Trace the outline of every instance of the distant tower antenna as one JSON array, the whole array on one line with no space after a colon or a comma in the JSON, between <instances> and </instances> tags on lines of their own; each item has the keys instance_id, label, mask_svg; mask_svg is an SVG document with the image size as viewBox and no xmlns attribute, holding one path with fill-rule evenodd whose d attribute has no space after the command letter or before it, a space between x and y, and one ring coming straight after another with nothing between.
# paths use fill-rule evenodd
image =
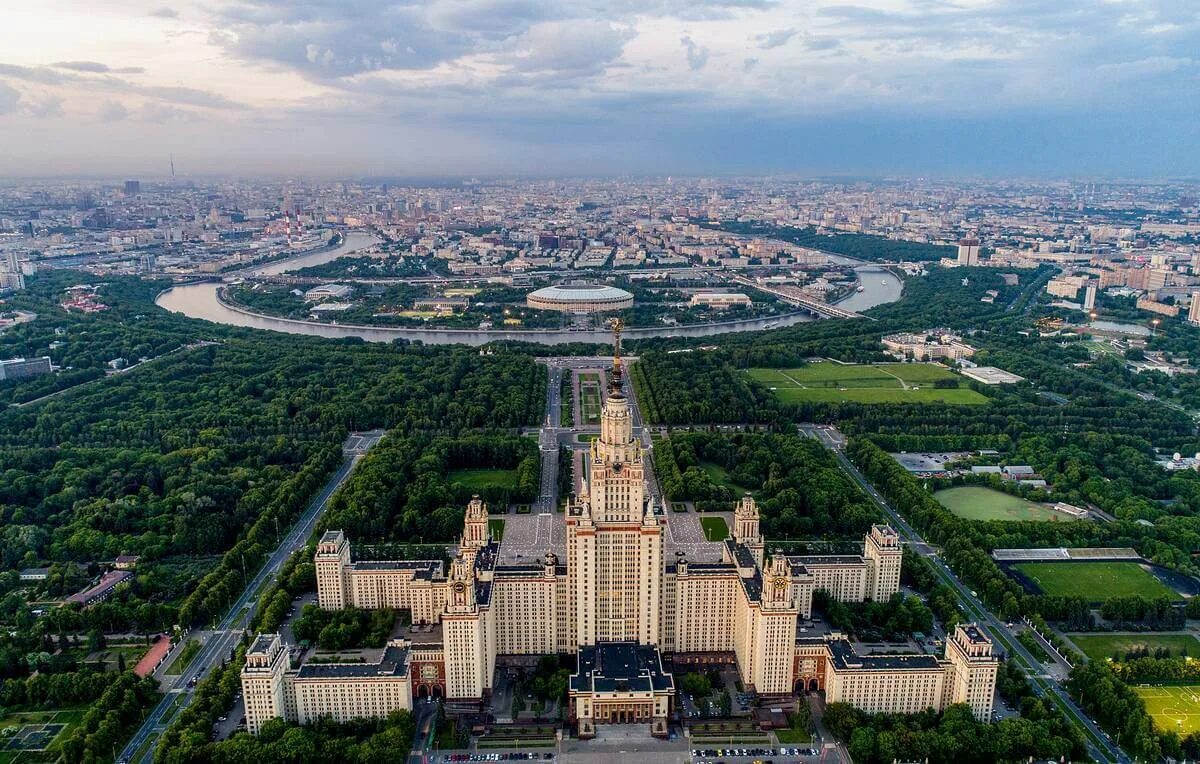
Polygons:
<instances>
[{"instance_id":1,"label":"distant tower antenna","mask_svg":"<svg viewBox=\"0 0 1200 764\"><path fill-rule=\"evenodd\" d=\"M170 153L170 162L171 178L172 184L174 184L176 177L173 153Z\"/></svg>"}]
</instances>

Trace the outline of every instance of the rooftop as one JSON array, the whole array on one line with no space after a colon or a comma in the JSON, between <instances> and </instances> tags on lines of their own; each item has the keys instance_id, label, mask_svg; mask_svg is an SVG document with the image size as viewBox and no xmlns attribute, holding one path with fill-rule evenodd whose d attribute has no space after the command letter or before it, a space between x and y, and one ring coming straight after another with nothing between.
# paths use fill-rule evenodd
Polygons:
<instances>
[{"instance_id":1,"label":"rooftop","mask_svg":"<svg viewBox=\"0 0 1200 764\"><path fill-rule=\"evenodd\" d=\"M674 689L673 678L663 670L661 656L656 647L643 645L633 642L603 642L596 645L580 647L578 655L578 672L570 677L570 690L577 692L601 692L599 693L669 691Z\"/></svg>"},{"instance_id":2,"label":"rooftop","mask_svg":"<svg viewBox=\"0 0 1200 764\"><path fill-rule=\"evenodd\" d=\"M396 677L407 676L409 648L393 644L385 649L380 662L375 664L319 664L307 663L300 667L297 674L298 679L360 678L389 676Z\"/></svg>"},{"instance_id":3,"label":"rooftop","mask_svg":"<svg viewBox=\"0 0 1200 764\"><path fill-rule=\"evenodd\" d=\"M530 296L547 300L572 301L619 300L632 298L632 294L625 290L611 286L592 284L575 284L569 285L545 287L532 292Z\"/></svg>"},{"instance_id":4,"label":"rooftop","mask_svg":"<svg viewBox=\"0 0 1200 764\"><path fill-rule=\"evenodd\" d=\"M859 655L847 639L831 639L828 644L834 666L838 670L922 670L937 669L941 666L938 658L932 655L920 654L885 655Z\"/></svg>"}]
</instances>

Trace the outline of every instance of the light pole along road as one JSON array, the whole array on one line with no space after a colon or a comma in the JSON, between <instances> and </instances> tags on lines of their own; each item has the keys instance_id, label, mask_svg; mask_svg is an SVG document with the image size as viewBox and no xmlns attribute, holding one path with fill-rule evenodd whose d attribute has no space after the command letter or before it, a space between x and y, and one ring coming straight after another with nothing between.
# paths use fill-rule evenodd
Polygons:
<instances>
[{"instance_id":1,"label":"light pole along road","mask_svg":"<svg viewBox=\"0 0 1200 764\"><path fill-rule=\"evenodd\" d=\"M204 678L230 658L256 613L260 592L276 577L284 562L296 551L306 544L334 492L347 479L363 456L383 437L383 431L374 431L351 434L343 445L344 462L281 541L279 545L245 588L216 628L211 632L191 663L175 681L183 684L167 691L123 750L118 762L151 761L161 735L194 698L194 687L188 680L192 677Z\"/></svg>"},{"instance_id":2,"label":"light pole along road","mask_svg":"<svg viewBox=\"0 0 1200 764\"><path fill-rule=\"evenodd\" d=\"M1057 706L1084 732L1090 755L1097 761L1112 761L1121 764L1130 764L1131 758L1109 740L1099 728L1073 701L1058 681L1044 674L1039 662L1017 640L1012 630L990 612L970 589L966 587L916 531L898 514L842 451L843 438L832 429L802 424L799 428L802 434L816 439L832 451L843 469L888 517L895 528L911 549L928 558L939 579L953 588L964 612L988 630L1011 657L1015 657L1023 667L1036 694Z\"/></svg>"}]
</instances>

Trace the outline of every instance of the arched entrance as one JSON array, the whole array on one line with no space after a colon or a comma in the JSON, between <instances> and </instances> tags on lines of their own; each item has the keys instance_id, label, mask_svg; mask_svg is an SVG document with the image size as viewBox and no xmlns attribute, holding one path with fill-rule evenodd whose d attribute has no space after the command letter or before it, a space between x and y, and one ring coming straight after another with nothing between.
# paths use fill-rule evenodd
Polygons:
<instances>
[{"instance_id":1,"label":"arched entrance","mask_svg":"<svg viewBox=\"0 0 1200 764\"><path fill-rule=\"evenodd\" d=\"M430 692L430 688L424 684L420 684L417 688L417 698L420 699L424 698L429 697Z\"/></svg>"},{"instance_id":2,"label":"arched entrance","mask_svg":"<svg viewBox=\"0 0 1200 764\"><path fill-rule=\"evenodd\" d=\"M814 693L819 691L819 684L818 679L815 677L809 680L809 691Z\"/></svg>"}]
</instances>

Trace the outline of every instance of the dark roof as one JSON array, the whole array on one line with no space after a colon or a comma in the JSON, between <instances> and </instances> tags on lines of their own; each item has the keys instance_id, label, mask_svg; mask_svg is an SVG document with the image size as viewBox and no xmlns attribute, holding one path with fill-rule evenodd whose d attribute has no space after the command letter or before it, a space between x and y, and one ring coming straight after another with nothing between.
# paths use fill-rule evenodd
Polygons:
<instances>
[{"instance_id":1,"label":"dark roof","mask_svg":"<svg viewBox=\"0 0 1200 764\"><path fill-rule=\"evenodd\" d=\"M814 566L821 565L831 565L835 564L840 565L865 564L865 559L860 555L800 555L787 557L788 562L794 565Z\"/></svg>"},{"instance_id":2,"label":"dark roof","mask_svg":"<svg viewBox=\"0 0 1200 764\"><path fill-rule=\"evenodd\" d=\"M747 598L750 602L760 602L762 593L763 583L762 575L760 570L756 568L752 576L747 577L743 576L739 577L745 591Z\"/></svg>"},{"instance_id":3,"label":"dark roof","mask_svg":"<svg viewBox=\"0 0 1200 764\"><path fill-rule=\"evenodd\" d=\"M756 563L752 551L745 545L736 543L731 539L727 539L725 543L727 548L738 567L755 567Z\"/></svg>"},{"instance_id":4,"label":"dark roof","mask_svg":"<svg viewBox=\"0 0 1200 764\"><path fill-rule=\"evenodd\" d=\"M316 679L335 678L361 678L390 676L394 677L407 676L409 649L405 647L389 646L385 650L380 662L376 664L319 664L307 663L300 667L297 677L301 679L310 678Z\"/></svg>"},{"instance_id":5,"label":"dark roof","mask_svg":"<svg viewBox=\"0 0 1200 764\"><path fill-rule=\"evenodd\" d=\"M835 639L828 643L832 661L838 670L866 669L870 670L893 669L927 670L939 668L940 662L935 656L923 654L888 655L858 655L849 641L844 639Z\"/></svg>"},{"instance_id":6,"label":"dark roof","mask_svg":"<svg viewBox=\"0 0 1200 764\"><path fill-rule=\"evenodd\" d=\"M409 570L414 571L414 577L420 579L430 579L436 576L441 578L442 570L442 562L438 560L405 561L401 560L386 560L384 561L363 561L353 562L350 567L355 570L372 570L376 571Z\"/></svg>"},{"instance_id":7,"label":"dark roof","mask_svg":"<svg viewBox=\"0 0 1200 764\"><path fill-rule=\"evenodd\" d=\"M674 687L672 676L664 671L661 658L657 648L627 641L623 642L603 642L596 645L579 647L578 656L578 672L570 677L570 690L578 692L598 692L602 693L627 692L672 691Z\"/></svg>"},{"instance_id":8,"label":"dark roof","mask_svg":"<svg viewBox=\"0 0 1200 764\"><path fill-rule=\"evenodd\" d=\"M268 652L274 639L279 635L276 634L258 634L247 652L252 653L264 653Z\"/></svg>"}]
</instances>

